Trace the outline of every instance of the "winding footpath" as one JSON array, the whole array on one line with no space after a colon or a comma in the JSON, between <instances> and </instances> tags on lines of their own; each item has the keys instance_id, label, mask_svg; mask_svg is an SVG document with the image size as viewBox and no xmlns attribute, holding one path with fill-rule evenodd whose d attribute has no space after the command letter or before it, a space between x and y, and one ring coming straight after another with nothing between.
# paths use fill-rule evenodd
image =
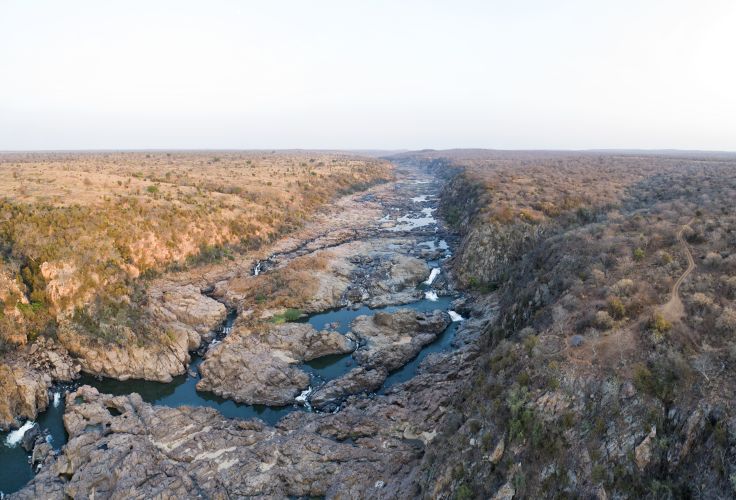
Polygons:
<instances>
[{"instance_id":1,"label":"winding footpath","mask_svg":"<svg viewBox=\"0 0 736 500\"><path fill-rule=\"evenodd\" d=\"M680 295L680 288L685 279L690 275L695 268L695 262L691 251L683 236L685 228L689 227L695 219L693 216L686 224L681 227L676 236L678 241L684 249L688 262L688 267L672 286L670 299L666 304L662 306L661 311L662 316L668 321L672 322L680 320L684 314L684 307Z\"/></svg>"}]
</instances>

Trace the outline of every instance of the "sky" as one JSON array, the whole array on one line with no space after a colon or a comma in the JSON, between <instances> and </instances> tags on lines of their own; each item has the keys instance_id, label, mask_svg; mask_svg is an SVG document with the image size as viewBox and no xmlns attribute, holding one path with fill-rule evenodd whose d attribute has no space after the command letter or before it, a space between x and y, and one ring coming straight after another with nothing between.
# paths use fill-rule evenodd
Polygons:
<instances>
[{"instance_id":1,"label":"sky","mask_svg":"<svg viewBox=\"0 0 736 500\"><path fill-rule=\"evenodd\" d=\"M736 150L736 3L732 0L603 0L511 1L355 0L325 1L145 0L108 1L0 0L0 150L99 149L403 149L480 147L502 149L576 149L619 148Z\"/></svg>"}]
</instances>

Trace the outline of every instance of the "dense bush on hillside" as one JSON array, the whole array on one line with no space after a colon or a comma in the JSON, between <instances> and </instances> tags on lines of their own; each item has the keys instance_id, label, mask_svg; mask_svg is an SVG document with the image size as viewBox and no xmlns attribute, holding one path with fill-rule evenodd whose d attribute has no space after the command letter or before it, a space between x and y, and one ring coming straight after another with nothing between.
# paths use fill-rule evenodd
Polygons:
<instances>
[{"instance_id":1,"label":"dense bush on hillside","mask_svg":"<svg viewBox=\"0 0 736 500\"><path fill-rule=\"evenodd\" d=\"M734 285L736 251L736 159L643 157L587 154L501 154L463 158L460 151L446 160L461 172L448 186L442 207L452 220L466 220L457 226L465 238L453 264L459 279L478 293L496 293L501 303L499 320L485 335L485 347L473 381L456 400L460 429L447 429L424 461L426 491L443 491L459 497L488 497L506 483L521 497L711 497L736 495L736 371L736 307ZM688 268L687 248L693 253L695 268L672 299L673 286ZM688 248L677 238L681 231Z\"/></svg>"}]
</instances>

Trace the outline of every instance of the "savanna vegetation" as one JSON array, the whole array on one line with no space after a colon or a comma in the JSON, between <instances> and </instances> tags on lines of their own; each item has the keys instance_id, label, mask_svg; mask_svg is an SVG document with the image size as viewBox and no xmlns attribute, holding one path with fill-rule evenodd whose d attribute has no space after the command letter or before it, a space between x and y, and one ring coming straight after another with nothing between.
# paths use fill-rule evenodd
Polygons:
<instances>
[{"instance_id":1,"label":"savanna vegetation","mask_svg":"<svg viewBox=\"0 0 736 500\"><path fill-rule=\"evenodd\" d=\"M390 179L393 174L387 162L338 154L261 152L155 152L145 153L9 153L0 155L0 344L7 350L9 344L21 344L40 334L53 335L57 321L62 318L84 324L91 333L97 330L94 326L120 319L135 326L136 300L144 300L145 279L167 272L232 259L301 226L324 203L338 196Z\"/></svg>"},{"instance_id":2,"label":"savanna vegetation","mask_svg":"<svg viewBox=\"0 0 736 500\"><path fill-rule=\"evenodd\" d=\"M465 237L453 265L460 280L478 295L496 294L500 303L498 321L484 335L478 366L469 389L456 397L457 420L424 460L426 491L444 491L457 498L487 498L506 484L518 497L679 498L718 498L736 495L736 174L736 155L704 156L465 152L423 154L421 160L432 168L457 173L444 194L443 215ZM692 252L695 268L688 274L688 252ZM678 292L674 286L684 276Z\"/></svg>"}]
</instances>

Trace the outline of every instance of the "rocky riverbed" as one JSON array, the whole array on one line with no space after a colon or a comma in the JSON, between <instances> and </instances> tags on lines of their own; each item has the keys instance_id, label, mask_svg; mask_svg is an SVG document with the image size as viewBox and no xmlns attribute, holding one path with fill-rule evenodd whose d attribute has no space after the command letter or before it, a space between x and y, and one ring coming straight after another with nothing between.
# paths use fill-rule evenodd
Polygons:
<instances>
[{"instance_id":1,"label":"rocky riverbed","mask_svg":"<svg viewBox=\"0 0 736 500\"><path fill-rule=\"evenodd\" d=\"M452 425L448 401L478 353L477 338L493 319L493 306L467 303L454 291L446 264L454 242L434 217L441 181L412 168L399 169L397 181L343 199L304 229L275 243L262 257L162 279L150 292L149 308L168 326L170 341L165 349L146 351L144 346L105 351L67 342L72 371L48 379L34 395L36 406L24 412L6 410L7 417L32 417L48 405L48 388L54 380L73 379L79 371L120 380L146 378L150 383L85 377L67 392L64 422L69 441L61 448L50 446L41 429L32 454L38 473L16 496L20 498L195 496L343 496L378 497L414 495L413 469L441 426ZM212 328L223 321L229 309L235 312L216 339ZM186 387L185 397L160 396L171 387L172 394ZM453 342L454 349L441 349Z\"/></svg>"}]
</instances>

